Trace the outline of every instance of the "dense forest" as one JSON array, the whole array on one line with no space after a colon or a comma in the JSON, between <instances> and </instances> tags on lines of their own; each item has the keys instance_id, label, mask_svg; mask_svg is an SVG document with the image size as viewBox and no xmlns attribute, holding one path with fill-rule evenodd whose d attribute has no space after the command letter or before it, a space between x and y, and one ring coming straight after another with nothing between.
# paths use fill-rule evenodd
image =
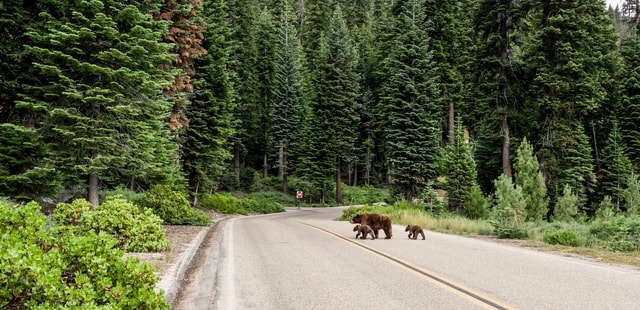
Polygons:
<instances>
[{"instance_id":1,"label":"dense forest","mask_svg":"<svg viewBox=\"0 0 640 310\"><path fill-rule=\"evenodd\" d=\"M104 0L3 0L0 11L0 195L17 201L64 202L81 196L98 206L104 191L119 188L142 192L159 183L188 194L194 202L201 193L250 189L257 179L272 178L280 180L283 192L303 190L308 201L343 203L342 184L387 187L396 199L414 200L445 193L450 211L464 211L477 192L488 198L516 189L526 202L526 217L535 220L561 216L570 197L580 213L590 218L606 207L622 211L640 210L640 180L636 174L640 164L640 71L638 1L629 0L621 7L607 8L603 0L548 1L538 0L294 0L148 0L144 1Z\"/></svg>"}]
</instances>

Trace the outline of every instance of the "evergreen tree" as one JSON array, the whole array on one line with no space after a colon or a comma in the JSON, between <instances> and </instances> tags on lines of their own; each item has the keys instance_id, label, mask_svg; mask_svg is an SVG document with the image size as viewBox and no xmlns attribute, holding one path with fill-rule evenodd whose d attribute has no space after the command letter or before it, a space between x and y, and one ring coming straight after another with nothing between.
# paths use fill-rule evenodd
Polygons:
<instances>
[{"instance_id":1,"label":"evergreen tree","mask_svg":"<svg viewBox=\"0 0 640 310\"><path fill-rule=\"evenodd\" d=\"M383 63L387 77L381 84L379 109L380 119L380 131L383 137L385 157L395 194L402 199L413 200L424 185L436 179L436 159L439 153L439 142L440 132L438 117L440 100L435 67L429 47L429 40L426 32L420 28L425 16L423 3L417 0L397 1L394 11L395 16L393 48L388 53Z\"/></svg>"},{"instance_id":2,"label":"evergreen tree","mask_svg":"<svg viewBox=\"0 0 640 310\"><path fill-rule=\"evenodd\" d=\"M516 110L519 100L518 90L521 77L520 63L513 57L516 47L513 41L518 37L517 33L521 19L519 2L508 0L484 0L479 2L479 8L476 14L475 23L479 33L478 40L477 58L475 64L477 80L476 84L479 104L485 109L483 121L488 122L495 122L501 136L500 141L502 145L501 158L501 171L507 176L512 177L512 171L510 153L510 117Z\"/></svg>"},{"instance_id":3,"label":"evergreen tree","mask_svg":"<svg viewBox=\"0 0 640 310\"><path fill-rule=\"evenodd\" d=\"M601 185L603 190L603 194L610 196L614 204L619 207L622 198L621 193L626 186L626 176L631 175L634 171L633 167L630 160L626 155L626 147L623 141L618 127L618 123L614 121L612 129L610 133L605 147L602 151L602 176Z\"/></svg>"},{"instance_id":4,"label":"evergreen tree","mask_svg":"<svg viewBox=\"0 0 640 310\"><path fill-rule=\"evenodd\" d=\"M624 205L623 203L624 209L628 214L640 214L640 180L637 174L633 173L627 176L626 182L627 187L620 193L623 199Z\"/></svg>"},{"instance_id":5,"label":"evergreen tree","mask_svg":"<svg viewBox=\"0 0 640 310\"><path fill-rule=\"evenodd\" d=\"M128 188L137 189L153 183L170 183L178 181L181 176L174 147L168 138L168 130L162 119L172 106L161 94L162 87L169 87L176 73L158 68L170 64L169 52L170 44L159 43L167 23L152 20L150 13L160 6L155 2L132 4L92 2L73 7L60 3L50 4L43 8L32 27L25 33L30 42L25 45L24 57L34 65L29 73L40 77L37 82L25 82L16 107L44 116L30 125L41 131L42 141L50 154L40 162L44 169L54 167L66 176L66 186L87 183L89 200L94 206L98 204L99 175L106 185L126 184Z\"/></svg>"},{"instance_id":6,"label":"evergreen tree","mask_svg":"<svg viewBox=\"0 0 640 310\"><path fill-rule=\"evenodd\" d=\"M205 192L210 192L216 189L220 178L225 170L231 155L230 150L231 144L230 139L233 133L233 126L232 119L233 105L232 101L233 93L227 67L230 33L224 0L208 0L203 3L203 17L207 25L203 30L204 38L203 45L208 53L195 61L196 73L194 81L195 91L191 106L187 112L189 123L186 131L183 152L184 169L189 181L189 188L196 198L201 189Z\"/></svg>"},{"instance_id":7,"label":"evergreen tree","mask_svg":"<svg viewBox=\"0 0 640 310\"><path fill-rule=\"evenodd\" d=\"M489 210L489 204L478 184L474 184L471 189L468 196L468 201L463 211L464 216L471 219L484 219L488 216Z\"/></svg>"},{"instance_id":8,"label":"evergreen tree","mask_svg":"<svg viewBox=\"0 0 640 310\"><path fill-rule=\"evenodd\" d=\"M517 151L517 155L514 166L515 170L515 184L521 188L523 193L523 197L525 201L526 221L540 221L545 220L548 212L548 199L546 196L546 188L539 165L536 157L533 153L533 149L525 137L521 143Z\"/></svg>"},{"instance_id":9,"label":"evergreen tree","mask_svg":"<svg viewBox=\"0 0 640 310\"><path fill-rule=\"evenodd\" d=\"M233 184L226 184L233 188L237 188L240 184L241 167L256 167L263 164L264 146L264 134L262 130L262 118L260 114L262 102L259 91L260 90L256 63L258 55L256 40L256 18L258 12L256 0L227 0L229 23L231 30L231 49L229 54L228 67L232 84L234 89L234 96L233 100L235 104L234 119L235 124L233 141L234 145L233 150L234 159L232 164L233 176Z\"/></svg>"},{"instance_id":10,"label":"evergreen tree","mask_svg":"<svg viewBox=\"0 0 640 310\"><path fill-rule=\"evenodd\" d=\"M189 101L194 91L192 80L194 73L194 60L200 57L206 53L205 49L202 45L203 35L202 31L205 26L200 13L202 8L202 0L164 0L159 12L154 13L154 19L158 20L169 21L168 29L163 40L165 42L174 43L171 52L174 56L173 61L173 67L180 69L171 87L165 89L166 94L172 99L173 105L171 113L167 120L170 128L176 130L188 125L189 120L186 116L186 110L188 109Z\"/></svg>"},{"instance_id":11,"label":"evergreen tree","mask_svg":"<svg viewBox=\"0 0 640 310\"><path fill-rule=\"evenodd\" d=\"M329 23L326 38L321 44L319 67L318 100L326 111L328 118L328 125L332 127L334 134L331 138L332 157L335 163L336 187L336 202L342 203L341 179L342 165L351 162L355 157L353 149L356 138L356 132L360 122L358 111L360 94L359 85L359 78L357 70L358 62L358 56L355 44L348 29L339 5L334 11Z\"/></svg>"},{"instance_id":12,"label":"evergreen tree","mask_svg":"<svg viewBox=\"0 0 640 310\"><path fill-rule=\"evenodd\" d=\"M258 50L256 65L257 75L260 82L258 85L258 91L260 102L256 107L255 113L259 116L259 121L252 127L262 133L261 138L255 141L256 148L262 155L262 173L263 177L267 177L269 173L269 152L272 145L271 128L270 108L272 99L272 92L274 73L275 46L277 41L277 30L274 17L265 6L261 11L256 22L256 45ZM282 5L282 0L278 3ZM276 6L276 8L281 7L281 5Z\"/></svg>"},{"instance_id":13,"label":"evergreen tree","mask_svg":"<svg viewBox=\"0 0 640 310\"><path fill-rule=\"evenodd\" d=\"M588 196L593 189L594 175L594 163L589 139L585 132L583 124L587 124L596 117L594 113L607 96L606 87L611 78L611 54L615 43L610 21L601 2L596 0L580 0L567 2L532 2L531 22L534 30L528 39L528 44L525 48L525 61L530 80L529 91L530 104L533 109L539 110L540 116L538 123L541 135L538 143L541 147L538 154L544 175L548 176L549 193L555 198L559 196L567 183L575 190L583 207L589 205Z\"/></svg>"},{"instance_id":14,"label":"evergreen tree","mask_svg":"<svg viewBox=\"0 0 640 310\"><path fill-rule=\"evenodd\" d=\"M282 179L284 193L288 192L287 183L287 177L289 173L289 162L300 139L300 131L304 109L302 101L303 94L302 87L303 86L301 68L302 61L300 59L302 51L289 4L285 2L278 33L278 40L275 51L274 72L270 110L271 132L270 136L274 144L272 148L278 151L278 161L276 165L279 169L279 175Z\"/></svg>"},{"instance_id":15,"label":"evergreen tree","mask_svg":"<svg viewBox=\"0 0 640 310\"><path fill-rule=\"evenodd\" d=\"M555 222L573 222L578 212L578 196L573 193L569 185L565 185L563 190L563 194L557 198L557 202L555 205L554 211L551 219Z\"/></svg>"},{"instance_id":16,"label":"evergreen tree","mask_svg":"<svg viewBox=\"0 0 640 310\"><path fill-rule=\"evenodd\" d=\"M432 57L436 67L435 75L438 76L438 87L440 91L440 96L438 120L442 121L442 116L448 114L448 122L442 127L447 129L445 133L449 143L453 143L455 126L454 121L455 109L460 109L459 115L463 115L462 111L466 110L463 94L462 79L459 68L465 47L464 40L468 40L468 29L463 28L464 14L459 14L457 5L465 5L461 2L452 0L441 0L439 1L420 1L425 13L421 19L422 27L426 32L429 39L429 47L432 52Z\"/></svg>"},{"instance_id":17,"label":"evergreen tree","mask_svg":"<svg viewBox=\"0 0 640 310\"><path fill-rule=\"evenodd\" d=\"M41 142L39 130L32 125L42 118L42 112L29 111L20 107L16 108L16 101L21 90L21 85L29 80L37 84L37 75L26 74L31 66L23 55L23 45L29 41L25 33L32 21L31 16L36 16L39 12L32 4L19 0L12 0L0 2L0 60L0 94L0 195L26 201L46 197L50 197L58 192L61 187L61 172L56 170L55 165L46 159L48 152L45 145Z\"/></svg>"},{"instance_id":18,"label":"evergreen tree","mask_svg":"<svg viewBox=\"0 0 640 310\"><path fill-rule=\"evenodd\" d=\"M619 114L620 124L620 130L624 142L628 148L628 155L634 166L640 167L640 130L637 126L640 122L640 83L637 82L640 80L640 54L636 51L640 50L640 40L636 29L634 28L623 42L620 51L623 62L619 93L620 93L620 108Z\"/></svg>"},{"instance_id":19,"label":"evergreen tree","mask_svg":"<svg viewBox=\"0 0 640 310\"><path fill-rule=\"evenodd\" d=\"M448 169L448 194L447 192L449 208L450 211L459 211L464 210L469 200L469 194L471 190L477 183L477 173L474 159L471 157L469 143L464 134L464 130L460 119L456 121L456 127L454 144L447 146L447 161L445 161Z\"/></svg>"},{"instance_id":20,"label":"evergreen tree","mask_svg":"<svg viewBox=\"0 0 640 310\"><path fill-rule=\"evenodd\" d=\"M513 184L510 177L508 177L502 174L494 181L495 191L495 202L493 218L498 221L499 227L511 228L520 226L524 223L526 215L525 204L526 203L522 193L522 189L518 186Z\"/></svg>"}]
</instances>

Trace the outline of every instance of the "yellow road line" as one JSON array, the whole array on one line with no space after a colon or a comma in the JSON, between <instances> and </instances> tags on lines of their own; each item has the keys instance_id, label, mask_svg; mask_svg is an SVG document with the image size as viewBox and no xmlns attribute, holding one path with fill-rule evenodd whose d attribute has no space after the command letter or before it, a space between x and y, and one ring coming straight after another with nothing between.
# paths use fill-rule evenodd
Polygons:
<instances>
[{"instance_id":1,"label":"yellow road line","mask_svg":"<svg viewBox=\"0 0 640 310\"><path fill-rule=\"evenodd\" d=\"M486 309L515 309L515 308L493 298L438 275L434 272L408 262L392 255L366 245L328 230L307 223L299 222L301 223L329 234L340 239L344 240L361 247L401 267L442 288L466 299Z\"/></svg>"}]
</instances>

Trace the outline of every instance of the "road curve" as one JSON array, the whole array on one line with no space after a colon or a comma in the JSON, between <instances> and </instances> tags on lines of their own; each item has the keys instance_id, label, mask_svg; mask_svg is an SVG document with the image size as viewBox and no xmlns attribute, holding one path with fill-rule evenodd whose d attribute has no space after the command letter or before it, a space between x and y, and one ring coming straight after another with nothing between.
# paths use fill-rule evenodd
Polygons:
<instances>
[{"instance_id":1,"label":"road curve","mask_svg":"<svg viewBox=\"0 0 640 310\"><path fill-rule=\"evenodd\" d=\"M636 295L640 285L640 271L634 269L595 263L579 259L502 245L475 239L426 231L426 240L409 240L400 225L394 225L392 239L356 240L352 224L336 220L342 213L343 208L289 209L286 213L236 218L227 221L220 227L210 254L214 266L201 274L211 282L201 291L208 296L195 298L188 309L437 309L638 309L640 302Z\"/></svg>"}]
</instances>

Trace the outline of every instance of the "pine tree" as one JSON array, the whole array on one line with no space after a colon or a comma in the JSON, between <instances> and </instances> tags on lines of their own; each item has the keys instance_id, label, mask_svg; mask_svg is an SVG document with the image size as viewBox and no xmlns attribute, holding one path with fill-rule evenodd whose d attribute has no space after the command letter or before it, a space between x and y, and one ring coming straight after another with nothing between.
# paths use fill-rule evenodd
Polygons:
<instances>
[{"instance_id":1,"label":"pine tree","mask_svg":"<svg viewBox=\"0 0 640 310\"><path fill-rule=\"evenodd\" d=\"M525 221L525 200L522 193L522 189L511 181L511 178L501 174L498 179L494 180L495 192L495 205L493 210L494 214L493 217L498 223L498 227L504 227L508 229L521 226Z\"/></svg>"},{"instance_id":2,"label":"pine tree","mask_svg":"<svg viewBox=\"0 0 640 310\"><path fill-rule=\"evenodd\" d=\"M282 179L284 193L288 192L287 183L287 177L289 173L289 162L300 140L300 130L304 113L303 98L303 85L301 67L302 62L300 58L302 51L289 4L285 2L278 33L278 39L275 51L273 85L271 89L271 101L270 110L271 132L270 137L274 144L271 149L277 150L278 163L274 166L279 168L279 175Z\"/></svg>"},{"instance_id":3,"label":"pine tree","mask_svg":"<svg viewBox=\"0 0 640 310\"><path fill-rule=\"evenodd\" d=\"M464 209L469 200L469 194L471 190L477 183L477 173L475 161L471 156L470 151L469 141L466 139L460 118L457 119L454 144L446 146L446 153L447 159L445 163L448 169L448 177L447 184L448 190L447 195L449 210L458 212Z\"/></svg>"},{"instance_id":4,"label":"pine tree","mask_svg":"<svg viewBox=\"0 0 640 310\"><path fill-rule=\"evenodd\" d=\"M228 161L231 157L230 149L231 145L230 139L233 133L233 126L232 119L233 105L232 101L233 91L227 69L230 30L226 13L225 0L208 0L203 3L203 17L207 25L203 31L204 38L203 47L207 50L207 54L195 61L196 73L193 83L195 87L194 97L187 113L189 124L186 131L183 149L183 160L184 170L188 177L190 190L197 200L199 191L210 192L216 189L220 178L226 169Z\"/></svg>"},{"instance_id":5,"label":"pine tree","mask_svg":"<svg viewBox=\"0 0 640 310\"><path fill-rule=\"evenodd\" d=\"M521 188L523 193L523 197L525 201L526 221L540 221L545 220L548 212L548 199L546 196L546 188L539 165L536 157L533 153L533 148L525 137L521 143L517 151L517 155L514 166L515 170L515 184Z\"/></svg>"},{"instance_id":6,"label":"pine tree","mask_svg":"<svg viewBox=\"0 0 640 310\"><path fill-rule=\"evenodd\" d=\"M339 5L334 11L329 23L329 27L327 31L326 40L322 41L318 65L319 78L318 89L318 100L323 102L325 113L328 113L328 123L333 129L335 134L332 138L332 156L335 163L336 179L336 202L342 203L341 179L342 165L351 162L355 157L353 149L356 138L356 132L360 122L358 111L360 94L357 68L359 59L355 45Z\"/></svg>"},{"instance_id":7,"label":"pine tree","mask_svg":"<svg viewBox=\"0 0 640 310\"><path fill-rule=\"evenodd\" d=\"M256 167L263 164L264 134L262 130L262 115L260 114L262 102L259 91L260 90L256 63L258 55L256 40L256 25L254 17L258 15L257 3L252 0L227 0L227 4L229 20L229 25L232 29L230 38L231 44L228 62L228 68L233 88L235 108L234 113L234 124L235 124L233 141L234 145L233 150L234 157L232 165L233 173L233 184L228 184L233 188L240 186L241 167Z\"/></svg>"},{"instance_id":8,"label":"pine tree","mask_svg":"<svg viewBox=\"0 0 640 310\"><path fill-rule=\"evenodd\" d=\"M573 193L569 185L565 185L563 190L563 194L557 198L557 202L553 211L552 220L555 222L573 222L578 212L578 196Z\"/></svg>"},{"instance_id":9,"label":"pine tree","mask_svg":"<svg viewBox=\"0 0 640 310\"><path fill-rule=\"evenodd\" d=\"M42 131L42 141L50 153L41 163L51 163L66 176L65 186L86 183L88 190L88 199L94 206L98 204L99 176L107 187L125 183L128 188L139 189L153 183L177 183L181 179L175 148L169 140L169 132L162 119L172 106L161 93L162 89L171 85L175 72L159 69L170 64L169 44L159 43L166 26L164 22L154 21L149 13L159 8L158 3L151 2L137 6L118 3L91 2L91 5L72 7L59 3L49 5L40 12L34 25L26 34L30 41L25 47L24 56L34 65L29 74L39 75L39 82L25 82L17 107L35 114L44 113L32 126Z\"/></svg>"},{"instance_id":10,"label":"pine tree","mask_svg":"<svg viewBox=\"0 0 640 310\"><path fill-rule=\"evenodd\" d=\"M20 0L13 0L0 2L0 60L0 94L0 196L12 197L12 199L26 201L54 195L61 189L61 173L47 158L48 151L45 145L40 141L41 135L33 125L41 116L41 112L36 113L16 106L16 101L21 90L22 84L28 81L37 82L37 75L26 74L31 66L23 56L23 45L29 41L25 33L33 20L29 17L38 13L30 4Z\"/></svg>"},{"instance_id":11,"label":"pine tree","mask_svg":"<svg viewBox=\"0 0 640 310\"><path fill-rule=\"evenodd\" d=\"M502 0L498 1L492 0L480 1L475 20L476 28L479 32L478 39L477 57L474 68L476 69L478 101L485 111L483 120L494 122L499 131L502 146L501 157L501 169L504 174L511 177L512 171L510 153L510 116L514 113L519 101L518 95L519 82L522 78L519 61L513 57L516 47L513 41L518 37L516 32L521 22L521 15L518 1Z\"/></svg>"},{"instance_id":12,"label":"pine tree","mask_svg":"<svg viewBox=\"0 0 640 310\"><path fill-rule=\"evenodd\" d=\"M638 81L640 78L640 54L636 51L640 50L640 40L636 29L632 29L628 37L623 41L620 53L623 59L623 63L619 93L621 94L619 115L620 123L620 129L624 142L628 148L628 155L634 166L640 167L640 130L637 126L640 121L640 85Z\"/></svg>"},{"instance_id":13,"label":"pine tree","mask_svg":"<svg viewBox=\"0 0 640 310\"><path fill-rule=\"evenodd\" d=\"M173 102L171 114L167 120L171 129L178 130L188 125L189 120L186 116L190 98L194 90L192 83L192 79L194 74L194 60L204 55L206 51L202 45L203 35L202 31L205 26L200 13L202 8L202 0L164 0L159 12L154 13L154 19L158 20L169 21L168 29L163 40L165 42L174 43L171 52L174 56L172 65L180 70L176 76L172 86L165 90L166 94L170 97Z\"/></svg>"},{"instance_id":14,"label":"pine tree","mask_svg":"<svg viewBox=\"0 0 640 310\"><path fill-rule=\"evenodd\" d=\"M603 194L611 197L613 203L619 207L622 198L621 195L623 189L626 188L626 176L631 175L634 171L632 164L626 154L626 146L622 140L622 136L618 127L618 123L614 121L612 129L607 140L605 148L602 151L602 176L601 185L603 190Z\"/></svg>"},{"instance_id":15,"label":"pine tree","mask_svg":"<svg viewBox=\"0 0 640 310\"><path fill-rule=\"evenodd\" d=\"M425 13L422 28L426 31L429 38L429 45L436 68L435 75L439 77L438 86L442 99L439 105L438 121L442 121L441 117L448 114L448 122L443 127L447 129L445 133L449 143L452 143L455 135L454 130L454 121L455 109L460 109L459 115L463 115L464 107L462 78L459 68L464 50L467 46L462 42L468 38L468 29L463 28L464 14L459 14L457 5L465 5L458 1L450 0L442 0L438 1L420 1Z\"/></svg>"},{"instance_id":16,"label":"pine tree","mask_svg":"<svg viewBox=\"0 0 640 310\"><path fill-rule=\"evenodd\" d=\"M380 121L380 131L383 137L385 157L395 194L401 199L413 200L424 186L436 178L436 159L439 153L439 144L440 130L438 120L440 100L436 74L436 67L429 49L429 41L427 33L420 28L425 17L423 3L416 0L398 1L394 8L395 22L393 29L395 36L392 47L383 63L387 77L381 84L379 109Z\"/></svg>"},{"instance_id":17,"label":"pine tree","mask_svg":"<svg viewBox=\"0 0 640 310\"><path fill-rule=\"evenodd\" d=\"M269 157L270 148L273 144L271 134L271 125L272 121L269 114L272 98L272 92L274 73L275 46L277 41L277 30L274 17L265 6L261 11L256 22L256 46L258 51L256 65L256 73L259 81L258 88L258 92L260 103L255 106L259 121L251 127L262 134L260 139L256 139L255 143L257 151L262 155L262 176L267 177L269 173ZM275 9L281 7L279 4Z\"/></svg>"},{"instance_id":18,"label":"pine tree","mask_svg":"<svg viewBox=\"0 0 640 310\"><path fill-rule=\"evenodd\" d=\"M621 192L623 203L623 209L629 214L640 214L640 179L637 174L631 173L627 178L625 182L627 187Z\"/></svg>"},{"instance_id":19,"label":"pine tree","mask_svg":"<svg viewBox=\"0 0 640 310\"><path fill-rule=\"evenodd\" d=\"M538 154L544 174L549 176L549 193L554 198L558 197L567 183L576 192L580 205L586 207L591 204L587 197L592 193L594 184L594 163L589 139L585 132L583 124L587 124L596 117L595 113L606 98L607 92L606 86L611 78L611 58L607 56L613 51L615 38L610 26L610 21L600 1L594 0L581 0L568 2L533 2L533 13L530 20L534 30L528 39L523 62L527 64L527 71L530 75L529 95L531 108L539 110L540 116L538 123L541 135L536 143L541 146Z\"/></svg>"}]
</instances>

